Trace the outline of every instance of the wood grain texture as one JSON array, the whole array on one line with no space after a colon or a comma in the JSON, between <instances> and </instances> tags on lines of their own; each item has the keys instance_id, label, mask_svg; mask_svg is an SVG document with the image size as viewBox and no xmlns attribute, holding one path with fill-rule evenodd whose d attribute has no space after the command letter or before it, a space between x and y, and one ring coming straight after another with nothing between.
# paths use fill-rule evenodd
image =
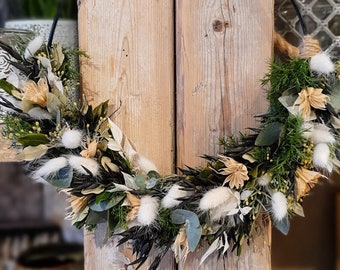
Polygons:
<instances>
[{"instance_id":1,"label":"wood grain texture","mask_svg":"<svg viewBox=\"0 0 340 270\"><path fill-rule=\"evenodd\" d=\"M84 50L90 55L89 59L81 62L82 84L85 95L92 105L110 99L110 112L118 110L111 118L133 142L139 152L155 162L159 170L163 174L173 172L174 168L174 22L174 2L165 0L155 1L140 1L126 0L122 1L104 0L82 0L79 4L79 35L80 49ZM131 262L131 247L125 245L124 249L116 248L114 244L117 239L113 238L105 245L100 241L105 233L105 228L101 227L94 232L85 234L85 269L90 270L119 269L114 267L116 259L110 255L126 254ZM170 254L160 267L165 270L174 268L174 259ZM140 269L147 269L147 263Z\"/></svg>"},{"instance_id":2,"label":"wood grain texture","mask_svg":"<svg viewBox=\"0 0 340 270\"><path fill-rule=\"evenodd\" d=\"M267 106L264 92L260 85L260 80L267 70L268 62L272 54L273 12L273 1L238 0L218 1L202 1L198 0L188 1L176 0L176 40L177 116L177 159L179 168L185 165L194 166L203 165L204 161L199 157L203 154L216 155L219 151L218 139L222 137L246 131L246 127L257 127L254 116L265 112ZM238 258L234 253L223 259L212 256L199 268L199 261L207 248L203 248L197 254L190 254L186 262L179 265L178 269L217 269L267 270L271 268L270 259L271 228L269 223L261 224L260 220L258 231L255 235L251 246L244 245L242 256Z\"/></svg>"},{"instance_id":3,"label":"wood grain texture","mask_svg":"<svg viewBox=\"0 0 340 270\"><path fill-rule=\"evenodd\" d=\"M95 105L106 100L110 100L110 112L116 111L111 118L135 144L138 151L155 162L160 172L171 172L174 167L174 137L173 133L174 123L173 105L174 101L174 75L173 4L169 1L135 1L131 0L114 1L82 0L79 9L79 35L80 49L85 50L91 58L81 61L82 82L83 90L89 102Z\"/></svg>"},{"instance_id":4,"label":"wood grain texture","mask_svg":"<svg viewBox=\"0 0 340 270\"><path fill-rule=\"evenodd\" d=\"M177 0L176 9L176 35L177 105L177 158L179 166L188 165L200 165L203 161L199 157L203 154L216 154L219 150L218 140L223 136L245 132L247 127L253 127L258 126L253 116L266 112L265 92L260 88L260 81L267 70L268 62L272 54L273 0L259 1L254 0L202 1L198 0L188 1Z\"/></svg>"}]
</instances>

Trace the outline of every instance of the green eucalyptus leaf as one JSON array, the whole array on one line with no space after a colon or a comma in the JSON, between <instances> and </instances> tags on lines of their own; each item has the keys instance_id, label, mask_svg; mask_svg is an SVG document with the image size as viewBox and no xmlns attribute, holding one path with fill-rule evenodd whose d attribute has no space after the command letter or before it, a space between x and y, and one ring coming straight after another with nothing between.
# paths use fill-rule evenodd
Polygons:
<instances>
[{"instance_id":1,"label":"green eucalyptus leaf","mask_svg":"<svg viewBox=\"0 0 340 270\"><path fill-rule=\"evenodd\" d=\"M88 213L86 220L86 224L90 225L94 225L102 223L105 223L107 220L107 213L103 212L89 211L89 215Z\"/></svg>"},{"instance_id":2,"label":"green eucalyptus leaf","mask_svg":"<svg viewBox=\"0 0 340 270\"><path fill-rule=\"evenodd\" d=\"M23 149L17 156L17 159L27 161L31 161L41 157L42 156L47 152L48 148L47 146L43 144L40 144L36 146L28 146Z\"/></svg>"},{"instance_id":3,"label":"green eucalyptus leaf","mask_svg":"<svg viewBox=\"0 0 340 270\"><path fill-rule=\"evenodd\" d=\"M190 212L190 211L179 209L175 209L177 210L172 211L170 215L171 219L174 224L183 224L185 223L187 218L186 216L190 214L186 212Z\"/></svg>"},{"instance_id":4,"label":"green eucalyptus leaf","mask_svg":"<svg viewBox=\"0 0 340 270\"><path fill-rule=\"evenodd\" d=\"M104 201L96 202L91 205L90 204L90 209L94 211L101 212L105 211L120 203L125 197L125 195L117 195L119 196L114 196L109 200Z\"/></svg>"},{"instance_id":5,"label":"green eucalyptus leaf","mask_svg":"<svg viewBox=\"0 0 340 270\"><path fill-rule=\"evenodd\" d=\"M155 178L151 178L147 181L146 185L146 189L151 189L156 186L157 182L157 179Z\"/></svg>"},{"instance_id":6,"label":"green eucalyptus leaf","mask_svg":"<svg viewBox=\"0 0 340 270\"><path fill-rule=\"evenodd\" d=\"M186 232L190 251L194 251L196 248L200 240L202 232L202 229L197 215L193 212L186 210L181 209L177 209L173 211L172 211L170 216L173 223L178 224L185 224Z\"/></svg>"},{"instance_id":7,"label":"green eucalyptus leaf","mask_svg":"<svg viewBox=\"0 0 340 270\"><path fill-rule=\"evenodd\" d=\"M273 122L269 124L266 127L261 130L256 139L255 144L257 146L269 146L275 143L279 140L281 132L281 124L277 122Z\"/></svg>"},{"instance_id":8,"label":"green eucalyptus leaf","mask_svg":"<svg viewBox=\"0 0 340 270\"><path fill-rule=\"evenodd\" d=\"M288 214L286 217L279 221L278 220L274 220L273 225L274 223L274 225L279 231L285 235L287 235L289 231L290 227L290 223L289 221Z\"/></svg>"},{"instance_id":9,"label":"green eucalyptus leaf","mask_svg":"<svg viewBox=\"0 0 340 270\"><path fill-rule=\"evenodd\" d=\"M140 190L141 188L143 191L146 187L146 183L148 179L148 176L146 175L137 175L135 178L135 183Z\"/></svg>"},{"instance_id":10,"label":"green eucalyptus leaf","mask_svg":"<svg viewBox=\"0 0 340 270\"><path fill-rule=\"evenodd\" d=\"M196 224L196 219L197 217L198 225L199 223L197 215L195 218L189 219L186 226L186 231L188 242L189 249L192 253L195 250L201 238L202 233L202 229L200 225L198 227ZM195 219L195 220L191 220L194 219Z\"/></svg>"},{"instance_id":11,"label":"green eucalyptus leaf","mask_svg":"<svg viewBox=\"0 0 340 270\"><path fill-rule=\"evenodd\" d=\"M47 182L56 187L63 188L69 188L71 184L73 177L73 170L71 167L67 166L59 170L53 178L47 178Z\"/></svg>"},{"instance_id":12,"label":"green eucalyptus leaf","mask_svg":"<svg viewBox=\"0 0 340 270\"><path fill-rule=\"evenodd\" d=\"M154 178L158 179L162 177L161 176L157 171L152 170L148 172L147 175L149 178Z\"/></svg>"},{"instance_id":13,"label":"green eucalyptus leaf","mask_svg":"<svg viewBox=\"0 0 340 270\"><path fill-rule=\"evenodd\" d=\"M45 144L49 143L49 139L48 139L47 135L40 133L32 133L18 138L18 142L22 144L24 147L29 146L37 146L41 144Z\"/></svg>"}]
</instances>

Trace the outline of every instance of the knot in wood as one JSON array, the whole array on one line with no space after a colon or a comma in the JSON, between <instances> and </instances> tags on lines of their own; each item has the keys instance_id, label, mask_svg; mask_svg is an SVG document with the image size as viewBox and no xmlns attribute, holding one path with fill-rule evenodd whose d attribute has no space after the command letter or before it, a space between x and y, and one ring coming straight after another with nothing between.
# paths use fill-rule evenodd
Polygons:
<instances>
[{"instance_id":1,"label":"knot in wood","mask_svg":"<svg viewBox=\"0 0 340 270\"><path fill-rule=\"evenodd\" d=\"M216 32L221 32L225 30L225 29L228 25L228 23L226 22L224 22L220 20L214 20L212 24L213 30Z\"/></svg>"}]
</instances>

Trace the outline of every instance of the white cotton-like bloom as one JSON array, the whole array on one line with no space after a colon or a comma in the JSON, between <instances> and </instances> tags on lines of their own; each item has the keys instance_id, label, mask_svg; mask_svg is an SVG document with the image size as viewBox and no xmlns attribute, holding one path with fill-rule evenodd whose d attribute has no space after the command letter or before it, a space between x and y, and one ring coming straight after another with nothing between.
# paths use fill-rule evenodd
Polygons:
<instances>
[{"instance_id":1,"label":"white cotton-like bloom","mask_svg":"<svg viewBox=\"0 0 340 270\"><path fill-rule=\"evenodd\" d=\"M326 125L322 124L318 124L316 125L315 125L311 133L311 138L314 144L325 143L335 143L335 139L333 135L330 132L330 130Z\"/></svg>"},{"instance_id":2,"label":"white cotton-like bloom","mask_svg":"<svg viewBox=\"0 0 340 270\"><path fill-rule=\"evenodd\" d=\"M303 130L302 135L306 138L311 138L313 129L314 129L314 125L310 122L303 122L302 127L301 125L302 132Z\"/></svg>"},{"instance_id":3,"label":"white cotton-like bloom","mask_svg":"<svg viewBox=\"0 0 340 270\"><path fill-rule=\"evenodd\" d=\"M137 221L141 223L143 225L151 225L156 219L158 215L159 203L157 199L148 195L142 197L140 201L140 205L137 216Z\"/></svg>"},{"instance_id":4,"label":"white cotton-like bloom","mask_svg":"<svg viewBox=\"0 0 340 270\"><path fill-rule=\"evenodd\" d=\"M61 169L67 166L68 164L67 159L64 157L58 157L49 160L45 163L37 170L33 173L33 176L38 178L41 177L48 177L48 176L56 173Z\"/></svg>"},{"instance_id":5,"label":"white cotton-like bloom","mask_svg":"<svg viewBox=\"0 0 340 270\"><path fill-rule=\"evenodd\" d=\"M29 42L29 43L26 49L24 55L25 59L28 59L34 56L34 55L41 47L44 41L44 38L41 36L37 36L36 38Z\"/></svg>"},{"instance_id":6,"label":"white cotton-like bloom","mask_svg":"<svg viewBox=\"0 0 340 270\"><path fill-rule=\"evenodd\" d=\"M287 212L288 208L287 204L287 200L284 194L280 192L276 192L272 195L271 206L272 210L271 208L272 215L275 220L280 221L287 216Z\"/></svg>"},{"instance_id":7,"label":"white cotton-like bloom","mask_svg":"<svg viewBox=\"0 0 340 270\"><path fill-rule=\"evenodd\" d=\"M328 54L324 52L321 52L311 57L310 62L310 69L320 74L328 74L335 71L335 66L333 62L331 60Z\"/></svg>"},{"instance_id":8,"label":"white cotton-like bloom","mask_svg":"<svg viewBox=\"0 0 340 270\"><path fill-rule=\"evenodd\" d=\"M217 187L206 192L200 201L199 205L199 209L203 211L210 211L210 218L213 220L218 220L225 216L232 215L236 214L239 210L240 196L238 192L233 193L231 189L226 187Z\"/></svg>"},{"instance_id":9,"label":"white cotton-like bloom","mask_svg":"<svg viewBox=\"0 0 340 270\"><path fill-rule=\"evenodd\" d=\"M83 168L85 168L90 171L93 176L95 176L99 175L99 164L93 159L83 157L74 155L70 155L68 158L68 162L70 166L78 172L85 175L89 175L89 173Z\"/></svg>"},{"instance_id":10,"label":"white cotton-like bloom","mask_svg":"<svg viewBox=\"0 0 340 270\"><path fill-rule=\"evenodd\" d=\"M199 206L200 210L205 211L215 208L223 204L228 201L231 197L234 197L234 195L230 188L224 187L217 187L206 192L200 201Z\"/></svg>"},{"instance_id":11,"label":"white cotton-like bloom","mask_svg":"<svg viewBox=\"0 0 340 270\"><path fill-rule=\"evenodd\" d=\"M140 154L136 153L132 158L131 160L130 160L133 165L138 171L146 173L146 174L151 171L156 171L157 173L157 168L155 164L144 156Z\"/></svg>"},{"instance_id":12,"label":"white cotton-like bloom","mask_svg":"<svg viewBox=\"0 0 340 270\"><path fill-rule=\"evenodd\" d=\"M271 182L272 178L269 174L268 175L267 173L257 178L257 183L261 186L266 186Z\"/></svg>"},{"instance_id":13,"label":"white cotton-like bloom","mask_svg":"<svg viewBox=\"0 0 340 270\"><path fill-rule=\"evenodd\" d=\"M72 149L73 149L77 148L81 146L82 138L83 136L82 131L78 130L65 130L63 134L61 140L62 138L62 144L63 144L65 148Z\"/></svg>"},{"instance_id":14,"label":"white cotton-like bloom","mask_svg":"<svg viewBox=\"0 0 340 270\"><path fill-rule=\"evenodd\" d=\"M187 196L188 192L184 190L181 189L181 186L174 184L170 189L167 194L162 200L161 203L162 207L167 208L172 208L179 205L181 202L181 201L177 199Z\"/></svg>"},{"instance_id":15,"label":"white cotton-like bloom","mask_svg":"<svg viewBox=\"0 0 340 270\"><path fill-rule=\"evenodd\" d=\"M331 172L333 168L330 158L330 151L329 146L325 143L319 143L314 147L313 154L313 165L318 168L326 169L329 173Z\"/></svg>"}]
</instances>

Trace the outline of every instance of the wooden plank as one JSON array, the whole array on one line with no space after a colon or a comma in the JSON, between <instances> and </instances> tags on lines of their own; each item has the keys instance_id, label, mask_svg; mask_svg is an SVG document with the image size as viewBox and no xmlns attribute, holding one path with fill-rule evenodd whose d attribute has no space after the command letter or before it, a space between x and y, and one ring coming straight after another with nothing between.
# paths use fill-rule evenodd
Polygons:
<instances>
[{"instance_id":1,"label":"wooden plank","mask_svg":"<svg viewBox=\"0 0 340 270\"><path fill-rule=\"evenodd\" d=\"M195 166L203 164L203 160L198 157L203 154L216 154L219 150L218 139L224 136L244 132L246 128L256 126L253 116L265 112L267 106L264 93L260 86L260 81L267 69L267 65L272 53L273 9L273 0L260 1L250 0L204 1L197 0L187 1L176 0L176 29L177 113L177 158L179 168L184 165ZM234 253L225 260L212 256L200 269L270 269L270 225L259 222L259 231L254 240L253 245L249 246L245 245L242 256L238 258ZM203 249L197 253L189 255L186 263L180 264L178 269L198 269L201 255L205 253Z\"/></svg>"},{"instance_id":2,"label":"wooden plank","mask_svg":"<svg viewBox=\"0 0 340 270\"><path fill-rule=\"evenodd\" d=\"M239 0L217 1L185 1L177 0L176 11L177 22L176 27L177 38L176 43L177 97L177 153L178 165L193 165L202 164L200 157L203 153L208 154L216 154L219 150L218 139L224 136L244 132L247 127L253 127L257 125L253 116L266 111L266 104L264 91L260 87L260 81L268 67L268 62L272 53L273 9L273 1Z\"/></svg>"},{"instance_id":3,"label":"wooden plank","mask_svg":"<svg viewBox=\"0 0 340 270\"><path fill-rule=\"evenodd\" d=\"M90 55L90 60L82 62L83 86L84 92L89 101L94 104L109 99L111 106L111 112L120 109L111 117L135 144L137 149L146 156L155 161L160 172L169 172L173 170L174 162L171 154L174 150L173 127L173 93L174 89L173 28L173 4L169 1L164 0L160 1L103 1L89 0L80 2L79 17L79 36L80 48L84 50Z\"/></svg>"},{"instance_id":4,"label":"wooden plank","mask_svg":"<svg viewBox=\"0 0 340 270\"><path fill-rule=\"evenodd\" d=\"M138 151L155 162L161 173L171 173L174 169L174 46L174 2L165 0L155 1L137 1L129 0L121 1L105 0L81 0L79 4L79 35L80 49L84 50L90 55L90 59L81 62L82 84L85 94L92 105L110 99L110 112L120 109L110 118L121 127L124 132L134 143ZM101 247L99 240L106 229L100 228L94 232L85 234L85 268L93 270L112 269L112 260L107 256L108 252L121 252L110 243ZM173 259L171 255L160 269L173 269ZM129 247L123 251L129 253ZM142 269L147 269L147 265Z\"/></svg>"}]
</instances>

